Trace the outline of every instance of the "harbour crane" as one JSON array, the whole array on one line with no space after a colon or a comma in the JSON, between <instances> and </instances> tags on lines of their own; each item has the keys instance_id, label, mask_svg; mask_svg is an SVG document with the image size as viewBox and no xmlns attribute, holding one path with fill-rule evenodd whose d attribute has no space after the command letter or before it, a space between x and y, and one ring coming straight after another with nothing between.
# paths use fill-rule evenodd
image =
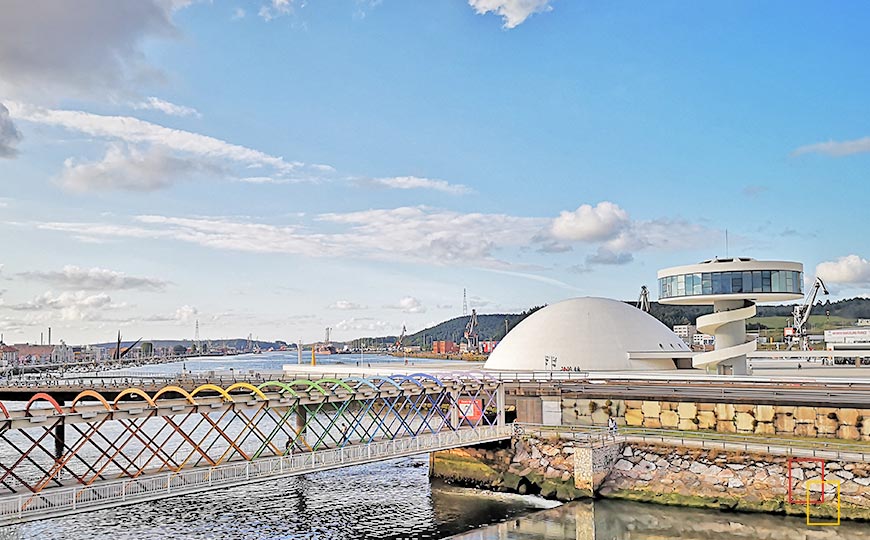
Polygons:
<instances>
[{"instance_id":1,"label":"harbour crane","mask_svg":"<svg viewBox=\"0 0 870 540\"><path fill-rule=\"evenodd\" d=\"M476 309L472 309L470 317L465 329L464 336L466 340L468 352L472 352L477 351L479 341L478 324L478 320L476 312Z\"/></svg>"},{"instance_id":2,"label":"harbour crane","mask_svg":"<svg viewBox=\"0 0 870 540\"><path fill-rule=\"evenodd\" d=\"M803 304L794 306L792 317L794 336L799 340L800 344L801 350L805 351L809 350L809 341L807 325L812 309L820 289L827 296L829 292L821 278L816 277L813 285L809 291Z\"/></svg>"},{"instance_id":3,"label":"harbour crane","mask_svg":"<svg viewBox=\"0 0 870 540\"><path fill-rule=\"evenodd\" d=\"M645 312L649 313L651 309L649 298L649 291L646 285L642 285L641 289L637 304L638 309Z\"/></svg>"},{"instance_id":4,"label":"harbour crane","mask_svg":"<svg viewBox=\"0 0 870 540\"><path fill-rule=\"evenodd\" d=\"M402 331L400 335L397 339L394 345L396 351L400 350L402 349L403 341L406 335L406 327L403 323Z\"/></svg>"}]
</instances>

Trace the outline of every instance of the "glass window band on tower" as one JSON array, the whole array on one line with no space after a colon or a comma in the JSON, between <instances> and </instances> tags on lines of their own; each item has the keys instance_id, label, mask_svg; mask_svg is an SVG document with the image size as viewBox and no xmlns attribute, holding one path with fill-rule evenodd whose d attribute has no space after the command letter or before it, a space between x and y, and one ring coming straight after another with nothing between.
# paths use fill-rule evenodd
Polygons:
<instances>
[{"instance_id":1,"label":"glass window band on tower","mask_svg":"<svg viewBox=\"0 0 870 540\"><path fill-rule=\"evenodd\" d=\"M802 272L782 270L761 270L755 271L712 272L685 274L664 277L659 279L659 298L728 294L773 293L781 293L802 294Z\"/></svg>"}]
</instances>

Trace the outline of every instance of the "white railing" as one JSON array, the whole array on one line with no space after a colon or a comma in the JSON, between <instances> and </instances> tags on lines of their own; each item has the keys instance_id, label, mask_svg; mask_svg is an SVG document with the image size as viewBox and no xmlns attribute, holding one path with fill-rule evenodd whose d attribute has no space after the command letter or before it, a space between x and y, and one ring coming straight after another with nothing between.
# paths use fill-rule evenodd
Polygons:
<instances>
[{"instance_id":1,"label":"white railing","mask_svg":"<svg viewBox=\"0 0 870 540\"><path fill-rule=\"evenodd\" d=\"M193 468L176 472L144 475L138 478L99 482L89 486L74 486L67 488L50 488L36 494L25 494L0 497L0 526L85 511L89 509L117 506L221 487L228 487L280 477L325 470L510 438L513 428L510 424L434 433L312 452L224 464L212 467Z\"/></svg>"}]
</instances>

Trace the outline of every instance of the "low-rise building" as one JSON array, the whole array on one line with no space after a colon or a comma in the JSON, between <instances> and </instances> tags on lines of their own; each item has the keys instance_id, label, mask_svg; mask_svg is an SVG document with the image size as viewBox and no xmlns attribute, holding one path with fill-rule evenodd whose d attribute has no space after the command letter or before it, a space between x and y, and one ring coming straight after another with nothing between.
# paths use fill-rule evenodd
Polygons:
<instances>
[{"instance_id":1,"label":"low-rise building","mask_svg":"<svg viewBox=\"0 0 870 540\"><path fill-rule=\"evenodd\" d=\"M850 328L844 328L824 331L824 340L827 344L829 348L835 348L838 346L844 346L866 344L870 349L870 327L854 327Z\"/></svg>"},{"instance_id":2,"label":"low-rise building","mask_svg":"<svg viewBox=\"0 0 870 540\"><path fill-rule=\"evenodd\" d=\"M700 333L696 333L692 339L692 344L699 346L711 346L715 344L715 337L712 335Z\"/></svg>"},{"instance_id":3,"label":"low-rise building","mask_svg":"<svg viewBox=\"0 0 870 540\"><path fill-rule=\"evenodd\" d=\"M18 362L19 352L17 348L15 347L3 344L0 344L0 363L4 366L16 365Z\"/></svg>"},{"instance_id":4,"label":"low-rise building","mask_svg":"<svg viewBox=\"0 0 870 540\"><path fill-rule=\"evenodd\" d=\"M459 346L455 342L451 341L440 341L432 341L432 352L436 354L442 354L459 353Z\"/></svg>"},{"instance_id":5,"label":"low-rise building","mask_svg":"<svg viewBox=\"0 0 870 540\"><path fill-rule=\"evenodd\" d=\"M18 358L21 364L55 364L72 363L75 359L75 354L73 348L62 341L59 345L43 345L17 344L13 346L18 350Z\"/></svg>"},{"instance_id":6,"label":"low-rise building","mask_svg":"<svg viewBox=\"0 0 870 540\"><path fill-rule=\"evenodd\" d=\"M679 337L687 344L693 344L694 337L697 333L697 329L696 325L688 324L683 325L674 325L673 332Z\"/></svg>"}]
</instances>

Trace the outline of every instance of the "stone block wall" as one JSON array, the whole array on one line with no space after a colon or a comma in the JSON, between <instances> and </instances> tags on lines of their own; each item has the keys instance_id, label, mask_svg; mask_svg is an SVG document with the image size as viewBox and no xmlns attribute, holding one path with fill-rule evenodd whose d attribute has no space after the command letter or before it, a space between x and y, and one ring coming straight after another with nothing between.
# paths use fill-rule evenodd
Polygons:
<instances>
[{"instance_id":1,"label":"stone block wall","mask_svg":"<svg viewBox=\"0 0 870 540\"><path fill-rule=\"evenodd\" d=\"M624 446L622 455L600 488L600 496L681 505L805 515L805 480L821 477L821 464L817 462L792 462L792 502L788 500L789 477L787 457L754 454L738 451L691 449L659 444L633 443ZM825 480L837 480L839 484L843 518L870 519L870 464L828 461L825 465ZM819 501L821 489L825 490L825 503L811 506L812 517L817 520L836 517L836 488L831 484L814 484L810 486L810 500Z\"/></svg>"},{"instance_id":2,"label":"stone block wall","mask_svg":"<svg viewBox=\"0 0 870 540\"><path fill-rule=\"evenodd\" d=\"M619 424L638 427L689 430L713 430L721 432L767 435L783 435L818 438L833 438L870 441L870 409L766 405L634 400L613 400L570 398L562 397L562 422L567 425L606 425L608 416L614 416Z\"/></svg>"}]
</instances>

